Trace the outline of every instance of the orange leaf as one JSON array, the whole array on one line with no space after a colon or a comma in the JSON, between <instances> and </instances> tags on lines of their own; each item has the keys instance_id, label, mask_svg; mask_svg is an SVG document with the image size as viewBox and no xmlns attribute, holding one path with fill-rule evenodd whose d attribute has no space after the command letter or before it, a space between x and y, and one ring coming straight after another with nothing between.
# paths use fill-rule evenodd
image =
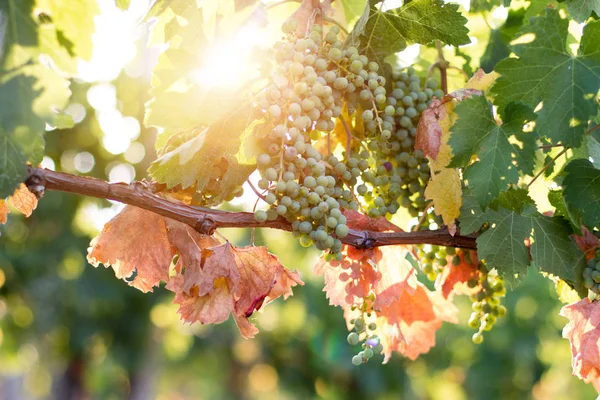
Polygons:
<instances>
[{"instance_id":1,"label":"orange leaf","mask_svg":"<svg viewBox=\"0 0 600 400\"><path fill-rule=\"evenodd\" d=\"M587 297L575 303L563 307L560 312L560 315L569 319L569 323L564 327L562 335L570 341L571 346L573 374L581 379L585 379L594 380L600 377L600 302L591 302Z\"/></svg>"},{"instance_id":2,"label":"orange leaf","mask_svg":"<svg viewBox=\"0 0 600 400\"><path fill-rule=\"evenodd\" d=\"M387 220L385 217L371 218L359 212L351 210L344 210L343 213L347 220L346 224L349 228L357 230L367 230L379 232L386 232L390 231L397 232L402 232L402 229Z\"/></svg>"},{"instance_id":3,"label":"orange leaf","mask_svg":"<svg viewBox=\"0 0 600 400\"><path fill-rule=\"evenodd\" d=\"M585 253L586 257L586 261L588 261L594 257L594 253L596 249L600 248L600 240L591 232L587 228L582 226L583 236L573 235L572 236L574 240L580 249Z\"/></svg>"},{"instance_id":4,"label":"orange leaf","mask_svg":"<svg viewBox=\"0 0 600 400\"><path fill-rule=\"evenodd\" d=\"M235 311L238 316L250 316L253 312L261 307L265 299L275 285L275 276L283 267L277 258L268 252L266 247L263 246L259 247L250 247L234 249L233 253L240 275L240 283L235 293L236 299Z\"/></svg>"},{"instance_id":5,"label":"orange leaf","mask_svg":"<svg viewBox=\"0 0 600 400\"><path fill-rule=\"evenodd\" d=\"M32 212L37 206L38 201L36 196L32 193L29 190L25 184L21 183L19 187L14 192L12 196L8 198L8 199L13 206L16 209L27 217L31 216Z\"/></svg>"},{"instance_id":6,"label":"orange leaf","mask_svg":"<svg viewBox=\"0 0 600 400\"><path fill-rule=\"evenodd\" d=\"M221 323L227 320L234 307L233 297L228 283L225 278L220 278L216 280L210 294L202 296L198 295L198 287L193 287L187 295L184 289L184 281L183 276L179 275L169 281L166 288L175 292L174 303L179 305L178 312L185 321L190 323L197 321L203 324L212 323L216 324Z\"/></svg>"},{"instance_id":7,"label":"orange leaf","mask_svg":"<svg viewBox=\"0 0 600 400\"><path fill-rule=\"evenodd\" d=\"M5 224L7 221L7 217L10 212L5 200L1 199L0 200L0 224Z\"/></svg>"},{"instance_id":8,"label":"orange leaf","mask_svg":"<svg viewBox=\"0 0 600 400\"><path fill-rule=\"evenodd\" d=\"M129 284L144 292L152 291L153 287L158 285L160 281L167 281L169 277L169 268L175 252L168 240L165 219L160 215L132 206L127 206L121 212L105 225L102 232L91 241L87 258L90 263L96 267L101 263L114 269L117 278L124 279L131 277L135 269L138 276Z\"/></svg>"},{"instance_id":9,"label":"orange leaf","mask_svg":"<svg viewBox=\"0 0 600 400\"><path fill-rule=\"evenodd\" d=\"M435 333L441 326L443 321L453 323L458 323L456 315L458 311L456 307L449 301L445 300L438 292L431 292L424 288L423 290L428 294L429 301L432 306L435 318L425 321L414 321L411 325L402 320L392 321L385 316L378 318L378 332L383 347L384 363L388 362L393 351L397 351L412 360L414 360L421 354L428 352L435 344Z\"/></svg>"},{"instance_id":10,"label":"orange leaf","mask_svg":"<svg viewBox=\"0 0 600 400\"><path fill-rule=\"evenodd\" d=\"M263 307L267 304L276 299L283 296L284 300L293 294L291 287L298 285L304 286L304 282L302 281L298 272L296 271L291 271L286 268L282 268L275 274L275 284L269 293L269 294L265 300Z\"/></svg>"},{"instance_id":11,"label":"orange leaf","mask_svg":"<svg viewBox=\"0 0 600 400\"><path fill-rule=\"evenodd\" d=\"M470 294L478 289L471 289L465 285L461 285L472 279L478 280L479 276L479 271L477 263L468 263L465 261L464 256L461 256L461 263L455 266L451 263L451 257L448 257L448 261L436 283L436 289L441 291L442 295L447 299L453 290L458 293L463 294ZM471 250L471 260L477 260L476 252Z\"/></svg>"},{"instance_id":12,"label":"orange leaf","mask_svg":"<svg viewBox=\"0 0 600 400\"><path fill-rule=\"evenodd\" d=\"M374 308L378 310L378 314L386 317L389 323L395 324L401 321L409 326L417 321L427 322L435 319L435 315L425 287L419 284L416 289L412 288L408 283L402 282L393 285L378 295L375 300Z\"/></svg>"}]
</instances>

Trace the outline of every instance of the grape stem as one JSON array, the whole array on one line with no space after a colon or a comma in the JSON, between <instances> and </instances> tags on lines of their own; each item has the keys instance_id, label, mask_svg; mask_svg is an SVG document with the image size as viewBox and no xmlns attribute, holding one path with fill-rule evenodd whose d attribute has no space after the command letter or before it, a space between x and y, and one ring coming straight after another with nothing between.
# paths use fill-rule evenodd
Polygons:
<instances>
[{"instance_id":1,"label":"grape stem","mask_svg":"<svg viewBox=\"0 0 600 400\"><path fill-rule=\"evenodd\" d=\"M111 183L95 178L80 176L28 166L28 177L24 183L39 199L46 190L60 191L98 198L108 199L144 209L186 224L202 234L213 234L217 228L268 228L291 231L292 227L290 222L281 217L269 221L257 222L253 213L243 212L232 212L201 207L195 207L167 197L159 193L159 185L143 181L129 183ZM340 240L344 243L362 249L368 249L380 246L426 244L476 249L476 235L465 236L458 234L452 236L446 229L412 232L385 232L363 231L350 229L348 235Z\"/></svg>"},{"instance_id":2,"label":"grape stem","mask_svg":"<svg viewBox=\"0 0 600 400\"><path fill-rule=\"evenodd\" d=\"M526 188L529 188L546 170L561 156L567 152L570 148L568 147L564 147L561 151L548 162L535 176L527 185Z\"/></svg>"}]
</instances>

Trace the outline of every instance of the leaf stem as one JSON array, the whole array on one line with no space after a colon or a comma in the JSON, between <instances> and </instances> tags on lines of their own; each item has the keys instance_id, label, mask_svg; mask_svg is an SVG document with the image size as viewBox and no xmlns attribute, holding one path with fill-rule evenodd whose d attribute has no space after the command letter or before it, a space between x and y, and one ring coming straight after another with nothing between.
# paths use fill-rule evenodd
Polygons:
<instances>
[{"instance_id":1,"label":"leaf stem","mask_svg":"<svg viewBox=\"0 0 600 400\"><path fill-rule=\"evenodd\" d=\"M570 148L568 147L564 147L561 151L548 162L534 177L527 185L526 188L529 188L552 164L561 156L567 152Z\"/></svg>"}]
</instances>

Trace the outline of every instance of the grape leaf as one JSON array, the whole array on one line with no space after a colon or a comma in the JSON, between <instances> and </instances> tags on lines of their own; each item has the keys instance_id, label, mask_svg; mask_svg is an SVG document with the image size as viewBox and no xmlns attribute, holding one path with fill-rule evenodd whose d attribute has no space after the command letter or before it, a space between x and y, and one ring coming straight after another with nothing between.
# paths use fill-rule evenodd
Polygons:
<instances>
[{"instance_id":1,"label":"grape leaf","mask_svg":"<svg viewBox=\"0 0 600 400\"><path fill-rule=\"evenodd\" d=\"M600 204L600 170L595 168L591 162L585 159L576 159L569 162L564 170L566 175L563 181L564 192L563 193L565 203L570 214L581 220L583 224L590 228L596 227L600 227L600 214L598 211L598 204Z\"/></svg>"},{"instance_id":2,"label":"grape leaf","mask_svg":"<svg viewBox=\"0 0 600 400\"><path fill-rule=\"evenodd\" d=\"M488 268L496 268L506 279L508 283L514 284L517 275L522 276L525 274L530 263L528 250L524 243L525 239L529 238L531 233L532 227L531 217L520 215L513 211L499 208L498 211L488 210L485 213L486 220L490 223L490 227L476 239L478 254L479 258L486 261Z\"/></svg>"},{"instance_id":3,"label":"grape leaf","mask_svg":"<svg viewBox=\"0 0 600 400\"><path fill-rule=\"evenodd\" d=\"M74 54L86 60L91 58L93 49L92 36L95 31L94 18L99 12L99 6L96 0L79 0L66 7L62 0L37 0L36 4L36 8L44 12L50 16L57 31L60 32L72 47Z\"/></svg>"},{"instance_id":4,"label":"grape leaf","mask_svg":"<svg viewBox=\"0 0 600 400\"><path fill-rule=\"evenodd\" d=\"M240 145L240 136L251 119L253 111L250 104L243 104L237 112L225 118L208 128L204 128L193 137L173 150L165 153L155 160L149 169L150 175L159 182L166 184L169 189L180 184L184 189L195 184L198 191L202 191L211 179L213 166L219 163L223 157L232 154L236 154ZM229 188L233 190L240 183L244 181L253 170L253 166L239 164L233 155L227 158L228 164L228 169L233 168L225 177L225 189ZM221 194L226 198L229 193L222 190Z\"/></svg>"},{"instance_id":5,"label":"grape leaf","mask_svg":"<svg viewBox=\"0 0 600 400\"><path fill-rule=\"evenodd\" d=\"M466 260L466 252L462 252L456 255L460 258L460 262L457 266L452 263L453 256L448 255L446 259L447 263L443 268L442 272L436 280L435 285L436 289L447 299L452 293L471 295L480 290L480 287L470 288L467 284L469 280L478 280L480 275L478 257L476 251L469 251L469 260Z\"/></svg>"},{"instance_id":6,"label":"grape leaf","mask_svg":"<svg viewBox=\"0 0 600 400\"><path fill-rule=\"evenodd\" d=\"M507 189L509 185L517 183L519 176L519 169L525 173L532 173L535 160L535 141L536 137L534 133L523 133L522 128L525 123L534 119L535 115L525 106L512 104L505 109L505 122L499 126L496 122L492 112L492 104L483 96L474 96L458 104L455 109L458 119L452 128L451 135L449 141L454 157L449 166L454 167L465 167L464 177L468 182L468 187L473 193L482 208L487 207L502 191ZM469 165L470 160L473 155L477 155L479 160ZM513 137L521 141L522 147L512 141ZM513 163L518 163L518 169Z\"/></svg>"},{"instance_id":7,"label":"grape leaf","mask_svg":"<svg viewBox=\"0 0 600 400\"><path fill-rule=\"evenodd\" d=\"M593 11L598 15L600 15L600 0L569 0L565 2L570 16L576 21L581 23L586 21L591 15Z\"/></svg>"},{"instance_id":8,"label":"grape leaf","mask_svg":"<svg viewBox=\"0 0 600 400\"><path fill-rule=\"evenodd\" d=\"M587 297L575 303L565 306L560 310L560 315L570 320L563 329L562 336L570 341L571 346L573 374L581 379L597 379L600 374L600 302L596 301L592 302Z\"/></svg>"},{"instance_id":9,"label":"grape leaf","mask_svg":"<svg viewBox=\"0 0 600 400\"><path fill-rule=\"evenodd\" d=\"M0 199L0 225L6 223L7 221L8 214L10 213L10 210L5 200L4 199Z\"/></svg>"},{"instance_id":10,"label":"grape leaf","mask_svg":"<svg viewBox=\"0 0 600 400\"><path fill-rule=\"evenodd\" d=\"M452 233L455 230L454 220L460 215L460 210L462 203L462 191L459 171L455 169L450 169L444 168L438 173L433 172L425 191L425 197L433 201L436 215L441 215L444 223Z\"/></svg>"},{"instance_id":11,"label":"grape leaf","mask_svg":"<svg viewBox=\"0 0 600 400\"><path fill-rule=\"evenodd\" d=\"M121 212L105 225L101 233L91 241L87 257L88 261L96 267L101 263L107 267L111 265L118 279L126 279L132 276L136 269L137 275L129 284L144 292L152 291L161 281L169 281L169 267L173 258L175 251L168 239L165 218L155 213L131 206L127 206Z\"/></svg>"},{"instance_id":12,"label":"grape leaf","mask_svg":"<svg viewBox=\"0 0 600 400\"><path fill-rule=\"evenodd\" d=\"M38 201L37 197L31 192L29 190L25 184L21 183L11 196L8 198L8 202L16 209L27 217L31 216L36 207L37 207Z\"/></svg>"},{"instance_id":13,"label":"grape leaf","mask_svg":"<svg viewBox=\"0 0 600 400\"><path fill-rule=\"evenodd\" d=\"M585 266L585 258L577 246L570 237L573 232L568 222L563 218L559 216L550 217L542 215L537 215L532 219L533 231L533 242L531 246L531 256L536 266L542 270L573 284L580 280Z\"/></svg>"},{"instance_id":14,"label":"grape leaf","mask_svg":"<svg viewBox=\"0 0 600 400\"><path fill-rule=\"evenodd\" d=\"M461 234L468 235L477 232L487 220L486 215L479 205L474 195L466 193L463 197L463 201L459 218Z\"/></svg>"},{"instance_id":15,"label":"grape leaf","mask_svg":"<svg viewBox=\"0 0 600 400\"><path fill-rule=\"evenodd\" d=\"M499 28L490 30L490 37L485 51L480 60L480 67L486 71L492 71L497 63L510 55L509 43L517 32L524 22L524 17L525 9L521 9L515 10L509 9L507 18L503 25Z\"/></svg>"},{"instance_id":16,"label":"grape leaf","mask_svg":"<svg viewBox=\"0 0 600 400\"><path fill-rule=\"evenodd\" d=\"M518 44L511 47L512 51L520 58L509 58L498 63L495 70L501 75L490 90L496 95L494 103L503 109L509 102L521 102L535 109L541 101L544 105L538 112L537 129L556 143L560 142L568 146L577 147L581 142L589 120L597 115L598 105L595 97L600 87L600 22L594 21L586 25L577 55L571 55L567 49L568 20L560 18L558 11L547 8L544 16L532 18L529 25L524 26L520 31L521 35L533 34L535 38L529 43Z\"/></svg>"},{"instance_id":17,"label":"grape leaf","mask_svg":"<svg viewBox=\"0 0 600 400\"><path fill-rule=\"evenodd\" d=\"M466 20L458 11L458 4L446 4L439 0L415 0L393 10L382 11L376 6L381 0L369 0L363 14L348 37L349 42L357 44L361 51L381 64L384 58L405 48L407 42L426 44L438 40L456 46L469 43L468 30L465 26Z\"/></svg>"},{"instance_id":18,"label":"grape leaf","mask_svg":"<svg viewBox=\"0 0 600 400\"><path fill-rule=\"evenodd\" d=\"M7 132L0 128L0 198L4 198L12 193L19 183L24 181L27 176L27 168L26 163L27 159L20 148L11 136L9 136Z\"/></svg>"}]
</instances>

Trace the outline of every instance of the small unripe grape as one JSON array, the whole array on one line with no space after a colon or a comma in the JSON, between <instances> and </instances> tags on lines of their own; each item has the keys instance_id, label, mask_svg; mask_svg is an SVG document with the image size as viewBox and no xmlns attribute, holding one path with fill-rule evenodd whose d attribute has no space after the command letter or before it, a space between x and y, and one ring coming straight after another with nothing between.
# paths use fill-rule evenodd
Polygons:
<instances>
[{"instance_id":1,"label":"small unripe grape","mask_svg":"<svg viewBox=\"0 0 600 400\"><path fill-rule=\"evenodd\" d=\"M267 215L266 211L262 210L257 210L254 215L256 221L260 223L265 222L267 219Z\"/></svg>"},{"instance_id":2,"label":"small unripe grape","mask_svg":"<svg viewBox=\"0 0 600 400\"><path fill-rule=\"evenodd\" d=\"M362 356L356 355L352 357L352 364L356 366L358 366L362 364L363 362Z\"/></svg>"},{"instance_id":3,"label":"small unripe grape","mask_svg":"<svg viewBox=\"0 0 600 400\"><path fill-rule=\"evenodd\" d=\"M472 340L474 344L481 344L483 341L483 336L481 333L477 332L472 336Z\"/></svg>"},{"instance_id":4,"label":"small unripe grape","mask_svg":"<svg viewBox=\"0 0 600 400\"><path fill-rule=\"evenodd\" d=\"M359 337L359 336L356 332L352 332L347 336L347 340L350 345L354 346L358 344L360 340ZM361 361L362 363L362 360Z\"/></svg>"},{"instance_id":5,"label":"small unripe grape","mask_svg":"<svg viewBox=\"0 0 600 400\"><path fill-rule=\"evenodd\" d=\"M347 225L343 224L340 224L336 226L335 231L336 235L340 238L343 238L347 236L349 232L349 229ZM337 220L336 218L336 222L337 224ZM331 217L329 218L334 218L332 217Z\"/></svg>"}]
</instances>

